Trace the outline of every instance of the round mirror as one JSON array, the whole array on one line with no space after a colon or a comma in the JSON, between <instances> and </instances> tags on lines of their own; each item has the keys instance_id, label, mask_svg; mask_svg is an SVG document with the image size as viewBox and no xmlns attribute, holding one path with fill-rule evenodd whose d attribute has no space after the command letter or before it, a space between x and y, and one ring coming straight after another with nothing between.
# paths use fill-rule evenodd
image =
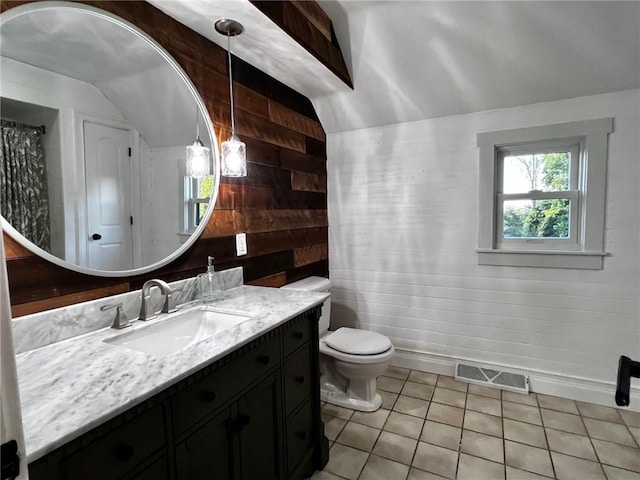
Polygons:
<instances>
[{"instance_id":1,"label":"round mirror","mask_svg":"<svg viewBox=\"0 0 640 480\"><path fill-rule=\"evenodd\" d=\"M2 119L1 195L2 228L24 247L52 262L79 272L102 276L127 276L151 271L178 257L199 237L213 209L219 186L219 160L215 132L202 100L183 70L161 46L135 26L107 12L88 6L64 2L45 2L13 8L0 15L0 111ZM185 167L186 146L191 146L198 137L208 149L213 176L201 178L187 177Z\"/></svg>"}]
</instances>

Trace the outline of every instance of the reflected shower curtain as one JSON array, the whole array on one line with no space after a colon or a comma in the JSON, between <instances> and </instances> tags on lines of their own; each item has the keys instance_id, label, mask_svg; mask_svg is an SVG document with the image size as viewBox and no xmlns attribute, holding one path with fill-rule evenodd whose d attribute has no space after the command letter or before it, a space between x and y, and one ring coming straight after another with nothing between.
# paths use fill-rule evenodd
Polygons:
<instances>
[{"instance_id":1,"label":"reflected shower curtain","mask_svg":"<svg viewBox=\"0 0 640 480\"><path fill-rule=\"evenodd\" d=\"M0 156L0 210L5 219L20 233L37 246L47 251L50 250L49 204L48 199L45 162L40 132L32 127L2 120L0 126L2 141Z\"/></svg>"}]
</instances>

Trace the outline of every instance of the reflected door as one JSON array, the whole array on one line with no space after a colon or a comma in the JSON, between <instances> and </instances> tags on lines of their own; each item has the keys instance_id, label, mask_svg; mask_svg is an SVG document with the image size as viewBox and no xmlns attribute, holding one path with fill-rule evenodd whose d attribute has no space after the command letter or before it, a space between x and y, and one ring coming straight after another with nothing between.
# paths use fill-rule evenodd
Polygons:
<instances>
[{"instance_id":1,"label":"reflected door","mask_svg":"<svg viewBox=\"0 0 640 480\"><path fill-rule=\"evenodd\" d=\"M87 199L88 267L104 270L125 270L133 268L132 228L131 223L131 203L129 181L131 175L129 151L131 134L129 130L121 129L85 121L84 126L85 168Z\"/></svg>"}]
</instances>

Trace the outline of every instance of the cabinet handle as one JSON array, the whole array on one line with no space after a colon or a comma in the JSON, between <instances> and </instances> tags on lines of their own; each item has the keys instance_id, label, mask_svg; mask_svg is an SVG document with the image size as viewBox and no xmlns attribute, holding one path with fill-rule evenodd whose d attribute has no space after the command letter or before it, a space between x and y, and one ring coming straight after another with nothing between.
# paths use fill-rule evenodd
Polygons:
<instances>
[{"instance_id":1,"label":"cabinet handle","mask_svg":"<svg viewBox=\"0 0 640 480\"><path fill-rule=\"evenodd\" d=\"M307 436L306 432L302 431L298 431L300 432L297 432L297 438L300 440L305 440Z\"/></svg>"},{"instance_id":2,"label":"cabinet handle","mask_svg":"<svg viewBox=\"0 0 640 480\"><path fill-rule=\"evenodd\" d=\"M126 444L122 444L115 447L113 453L114 457L118 460L122 462L127 462L133 457L135 452L135 448L131 445Z\"/></svg>"},{"instance_id":3,"label":"cabinet handle","mask_svg":"<svg viewBox=\"0 0 640 480\"><path fill-rule=\"evenodd\" d=\"M210 390L205 390L201 392L201 398L204 402L209 403L211 403L215 401L216 397L215 392Z\"/></svg>"},{"instance_id":4,"label":"cabinet handle","mask_svg":"<svg viewBox=\"0 0 640 480\"><path fill-rule=\"evenodd\" d=\"M296 376L294 379L296 383L303 384L305 380L305 377L303 376Z\"/></svg>"},{"instance_id":5,"label":"cabinet handle","mask_svg":"<svg viewBox=\"0 0 640 480\"><path fill-rule=\"evenodd\" d=\"M262 364L265 365L266 365L269 363L270 359L268 355L260 355L257 357L257 361Z\"/></svg>"},{"instance_id":6,"label":"cabinet handle","mask_svg":"<svg viewBox=\"0 0 640 480\"><path fill-rule=\"evenodd\" d=\"M304 333L301 331L295 331L293 334L293 335L295 338L300 340L301 339L304 337Z\"/></svg>"}]
</instances>

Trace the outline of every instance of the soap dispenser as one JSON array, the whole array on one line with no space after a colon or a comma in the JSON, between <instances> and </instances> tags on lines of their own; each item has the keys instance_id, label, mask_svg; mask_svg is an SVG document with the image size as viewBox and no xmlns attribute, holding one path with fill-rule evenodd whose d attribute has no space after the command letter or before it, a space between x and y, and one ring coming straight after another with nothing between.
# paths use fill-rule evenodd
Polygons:
<instances>
[{"instance_id":1,"label":"soap dispenser","mask_svg":"<svg viewBox=\"0 0 640 480\"><path fill-rule=\"evenodd\" d=\"M224 299L219 276L215 274L215 268L213 263L214 257L208 255L208 261L207 272L198 275L197 278L198 288L200 293L200 297L203 303L207 303L217 301Z\"/></svg>"}]
</instances>

